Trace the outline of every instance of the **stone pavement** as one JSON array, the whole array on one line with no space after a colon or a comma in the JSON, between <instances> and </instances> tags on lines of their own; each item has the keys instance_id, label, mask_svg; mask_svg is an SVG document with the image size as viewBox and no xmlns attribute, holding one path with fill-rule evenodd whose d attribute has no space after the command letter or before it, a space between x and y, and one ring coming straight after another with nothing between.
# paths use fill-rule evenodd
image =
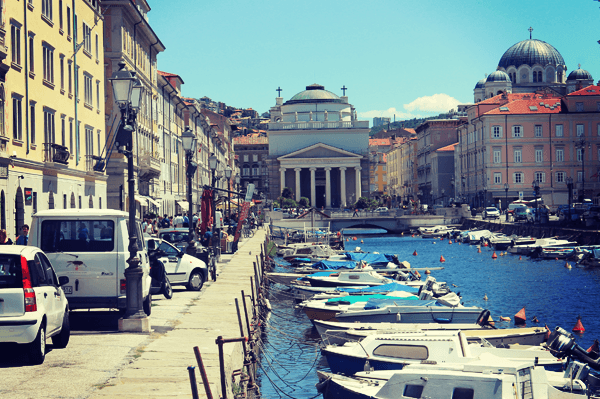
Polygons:
<instances>
[{"instance_id":1,"label":"stone pavement","mask_svg":"<svg viewBox=\"0 0 600 399\"><path fill-rule=\"evenodd\" d=\"M204 362L213 397L217 399L221 396L218 348L214 340L219 336L226 338L238 338L240 334L235 302L237 297L243 315L243 304L241 300L241 290L247 295L251 294L250 278L254 275L254 263L261 250L261 245L265 240L265 230L258 229L253 237L241 242L238 251L232 255L222 255L218 268L218 277L216 282L206 282L202 291L190 299L188 305L183 312L172 314L167 326L152 326L152 318L150 322L153 331L141 345L132 349L130 363L124 365L122 369L91 394L90 398L163 398L192 397L187 366L198 366L192 347L198 346ZM243 358L241 343L231 343L224 346L224 352L227 365L226 372L228 383L228 397L233 398L231 391L231 371L242 368ZM198 367L195 368L200 397L206 397ZM153 308L153 313L159 309L166 311L169 305L167 300L160 302L159 306ZM250 313L251 310L249 298L247 304Z\"/></svg>"}]
</instances>

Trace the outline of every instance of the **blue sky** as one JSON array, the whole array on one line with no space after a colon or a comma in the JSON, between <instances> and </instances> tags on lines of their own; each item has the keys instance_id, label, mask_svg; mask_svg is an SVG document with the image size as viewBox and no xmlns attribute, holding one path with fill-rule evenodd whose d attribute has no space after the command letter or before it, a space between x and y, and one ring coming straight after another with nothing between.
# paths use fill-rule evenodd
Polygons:
<instances>
[{"instance_id":1,"label":"blue sky","mask_svg":"<svg viewBox=\"0 0 600 399\"><path fill-rule=\"evenodd\" d=\"M180 75L184 81L183 95L198 98L204 96L241 108L253 108L262 114L274 105L278 86L282 89L282 97L286 100L313 83L324 85L326 89L342 96L341 86L348 87L349 102L355 106L361 119L371 119L375 116L396 116L397 120L443 113L457 104L473 102L473 89L478 80L495 70L502 55L510 46L529 37L528 27L533 27L533 38L551 43L562 55L570 72L579 64L591 73L596 82L600 79L599 4L596 0L513 0L495 1L473 0L452 1L432 0L312 1L270 1L147 0L152 8L149 14L150 23L167 49L158 58L158 69Z\"/></svg>"}]
</instances>

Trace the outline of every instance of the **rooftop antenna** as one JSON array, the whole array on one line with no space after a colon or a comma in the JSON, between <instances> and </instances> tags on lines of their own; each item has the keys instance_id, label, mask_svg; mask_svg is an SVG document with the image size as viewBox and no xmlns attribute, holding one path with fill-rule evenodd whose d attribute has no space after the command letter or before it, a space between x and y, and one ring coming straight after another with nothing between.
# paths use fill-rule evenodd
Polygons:
<instances>
[{"instance_id":1,"label":"rooftop antenna","mask_svg":"<svg viewBox=\"0 0 600 399\"><path fill-rule=\"evenodd\" d=\"M530 41L532 38L532 31L534 30L531 26L528 30L530 34Z\"/></svg>"}]
</instances>

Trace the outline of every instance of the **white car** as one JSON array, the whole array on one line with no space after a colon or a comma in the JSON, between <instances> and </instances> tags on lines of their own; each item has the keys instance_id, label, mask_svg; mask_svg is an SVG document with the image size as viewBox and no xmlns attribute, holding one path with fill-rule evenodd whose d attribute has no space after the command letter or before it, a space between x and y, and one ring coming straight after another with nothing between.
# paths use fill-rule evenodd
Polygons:
<instances>
[{"instance_id":1,"label":"white car","mask_svg":"<svg viewBox=\"0 0 600 399\"><path fill-rule=\"evenodd\" d=\"M15 343L27 353L31 364L42 364L45 358L46 348L46 338L51 337L54 348L65 348L69 341L70 335L69 312L68 302L61 286L68 283L69 279L65 275L58 280L50 262L42 250L33 246L22 246L2 246L0 250L0 343Z\"/></svg>"},{"instance_id":2,"label":"white car","mask_svg":"<svg viewBox=\"0 0 600 399\"><path fill-rule=\"evenodd\" d=\"M500 212L497 208L493 207L486 207L483 213L483 219L492 218L500 218Z\"/></svg>"},{"instance_id":3,"label":"white car","mask_svg":"<svg viewBox=\"0 0 600 399\"><path fill-rule=\"evenodd\" d=\"M208 269L206 263L199 259L189 255L178 249L170 243L164 240L153 237L144 237L148 251L159 249L164 254L157 259L164 264L167 276L171 285L184 285L188 290L199 291L208 277Z\"/></svg>"},{"instance_id":4,"label":"white car","mask_svg":"<svg viewBox=\"0 0 600 399\"><path fill-rule=\"evenodd\" d=\"M389 211L388 207L379 207L375 209L374 212L378 213L382 213L389 212Z\"/></svg>"}]
</instances>

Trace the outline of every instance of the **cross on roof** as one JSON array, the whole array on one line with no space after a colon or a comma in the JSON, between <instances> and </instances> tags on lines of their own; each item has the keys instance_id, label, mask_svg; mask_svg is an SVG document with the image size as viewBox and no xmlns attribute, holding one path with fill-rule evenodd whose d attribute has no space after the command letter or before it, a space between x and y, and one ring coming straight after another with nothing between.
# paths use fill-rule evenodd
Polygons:
<instances>
[{"instance_id":1,"label":"cross on roof","mask_svg":"<svg viewBox=\"0 0 600 399\"><path fill-rule=\"evenodd\" d=\"M532 31L534 30L531 26L528 30L530 33L530 39L532 39Z\"/></svg>"},{"instance_id":2,"label":"cross on roof","mask_svg":"<svg viewBox=\"0 0 600 399\"><path fill-rule=\"evenodd\" d=\"M280 94L282 90L278 85L278 89L275 90L278 92L278 97L280 97Z\"/></svg>"},{"instance_id":3,"label":"cross on roof","mask_svg":"<svg viewBox=\"0 0 600 399\"><path fill-rule=\"evenodd\" d=\"M343 96L345 96L345 92L347 89L345 86L345 84L341 89L343 92Z\"/></svg>"}]
</instances>

